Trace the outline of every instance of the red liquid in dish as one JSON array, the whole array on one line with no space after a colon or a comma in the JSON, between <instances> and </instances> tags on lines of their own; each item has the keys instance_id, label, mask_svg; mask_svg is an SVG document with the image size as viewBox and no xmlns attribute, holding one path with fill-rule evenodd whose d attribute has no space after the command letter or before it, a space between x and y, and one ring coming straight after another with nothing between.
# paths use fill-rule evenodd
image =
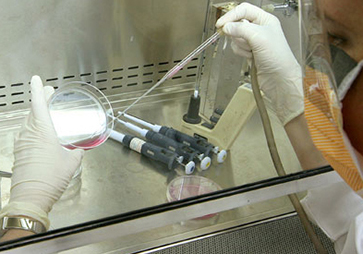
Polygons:
<instances>
[{"instance_id":1,"label":"red liquid in dish","mask_svg":"<svg viewBox=\"0 0 363 254\"><path fill-rule=\"evenodd\" d=\"M86 140L79 142L71 144L64 144L63 146L68 149L72 150L74 149L81 148L79 149L89 150L98 146L105 142L107 140L107 136L105 135L101 135L103 136L95 137L94 139Z\"/></svg>"}]
</instances>

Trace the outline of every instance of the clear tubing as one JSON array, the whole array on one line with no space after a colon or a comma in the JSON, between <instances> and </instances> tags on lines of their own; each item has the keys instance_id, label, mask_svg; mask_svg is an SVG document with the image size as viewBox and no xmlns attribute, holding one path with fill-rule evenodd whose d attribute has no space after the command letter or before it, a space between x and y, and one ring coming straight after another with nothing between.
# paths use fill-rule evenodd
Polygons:
<instances>
[{"instance_id":1,"label":"clear tubing","mask_svg":"<svg viewBox=\"0 0 363 254\"><path fill-rule=\"evenodd\" d=\"M177 64L170 70L153 86L137 99L123 111L118 113L118 114L113 121L117 119L122 115L126 113L126 112L143 98L168 79L172 77L177 73L194 58L202 52L209 46L219 39L222 34L222 32L218 30L217 32L216 32L206 40L194 50L189 54L181 61Z\"/></svg>"}]
</instances>

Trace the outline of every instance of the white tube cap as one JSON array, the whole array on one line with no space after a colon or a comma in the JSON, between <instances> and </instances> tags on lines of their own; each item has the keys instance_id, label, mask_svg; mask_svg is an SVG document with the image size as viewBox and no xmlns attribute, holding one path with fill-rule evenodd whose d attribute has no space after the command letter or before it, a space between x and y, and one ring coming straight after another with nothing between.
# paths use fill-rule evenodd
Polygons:
<instances>
[{"instance_id":1,"label":"white tube cap","mask_svg":"<svg viewBox=\"0 0 363 254\"><path fill-rule=\"evenodd\" d=\"M192 161L188 162L185 166L185 173L188 174L192 174L194 171L195 167L195 163Z\"/></svg>"},{"instance_id":2,"label":"white tube cap","mask_svg":"<svg viewBox=\"0 0 363 254\"><path fill-rule=\"evenodd\" d=\"M217 155L217 159L218 163L223 163L227 157L227 152L225 150L221 150Z\"/></svg>"},{"instance_id":3,"label":"white tube cap","mask_svg":"<svg viewBox=\"0 0 363 254\"><path fill-rule=\"evenodd\" d=\"M202 159L200 165L200 166L202 170L205 170L209 168L211 164L211 159L210 157L206 157Z\"/></svg>"}]
</instances>

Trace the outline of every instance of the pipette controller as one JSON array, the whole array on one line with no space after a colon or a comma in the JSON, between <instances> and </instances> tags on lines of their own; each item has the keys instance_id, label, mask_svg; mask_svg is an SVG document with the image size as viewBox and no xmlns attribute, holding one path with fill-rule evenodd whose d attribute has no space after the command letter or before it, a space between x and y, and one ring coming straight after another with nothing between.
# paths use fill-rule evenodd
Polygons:
<instances>
[{"instance_id":1,"label":"pipette controller","mask_svg":"<svg viewBox=\"0 0 363 254\"><path fill-rule=\"evenodd\" d=\"M189 163L189 162L193 161L195 162L200 161L200 167L203 171L209 168L211 164L211 160L209 156L206 156L198 151L184 144L178 142L159 133L154 131L141 128L131 123L118 119L116 120L129 129L134 131L139 134L147 140L158 146L168 149L182 156L183 156L184 160Z\"/></svg>"},{"instance_id":2,"label":"pipette controller","mask_svg":"<svg viewBox=\"0 0 363 254\"><path fill-rule=\"evenodd\" d=\"M189 135L174 129L170 127L157 125L158 124L152 124L141 119L128 114L124 114L124 117L152 130L159 133L164 135L178 142L191 147L196 150L200 151L202 153L206 156L210 157L214 154L216 154L218 163L223 163L227 156L227 152L224 150L219 151L219 148L210 143L204 138L195 136L195 137Z\"/></svg>"},{"instance_id":3,"label":"pipette controller","mask_svg":"<svg viewBox=\"0 0 363 254\"><path fill-rule=\"evenodd\" d=\"M128 148L156 161L166 164L169 170L175 170L179 165L183 166L186 174L190 174L194 172L195 167L195 163L192 161L186 164L183 164L183 157L174 152L145 141L132 135L125 134L112 130L109 137L121 143Z\"/></svg>"}]
</instances>

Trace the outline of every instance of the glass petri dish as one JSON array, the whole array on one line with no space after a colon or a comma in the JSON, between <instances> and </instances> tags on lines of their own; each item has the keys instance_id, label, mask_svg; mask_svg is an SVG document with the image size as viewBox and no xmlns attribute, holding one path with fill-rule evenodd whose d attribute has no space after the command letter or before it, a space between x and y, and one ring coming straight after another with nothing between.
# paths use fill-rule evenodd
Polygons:
<instances>
[{"instance_id":1,"label":"glass petri dish","mask_svg":"<svg viewBox=\"0 0 363 254\"><path fill-rule=\"evenodd\" d=\"M200 176L180 176L171 181L168 185L167 190L167 198L168 202L171 202L187 198L192 197L217 191L222 189L218 184L211 180L207 178ZM195 218L195 220L204 219L208 219L213 217L217 214L209 214L198 218Z\"/></svg>"},{"instance_id":2,"label":"glass petri dish","mask_svg":"<svg viewBox=\"0 0 363 254\"><path fill-rule=\"evenodd\" d=\"M49 101L49 111L53 124L61 145L69 149L81 148L87 150L98 146L102 144L107 140L114 125L114 117L111 105L106 96L97 88L85 82L79 81L74 81L62 85L51 97Z\"/></svg>"}]
</instances>

